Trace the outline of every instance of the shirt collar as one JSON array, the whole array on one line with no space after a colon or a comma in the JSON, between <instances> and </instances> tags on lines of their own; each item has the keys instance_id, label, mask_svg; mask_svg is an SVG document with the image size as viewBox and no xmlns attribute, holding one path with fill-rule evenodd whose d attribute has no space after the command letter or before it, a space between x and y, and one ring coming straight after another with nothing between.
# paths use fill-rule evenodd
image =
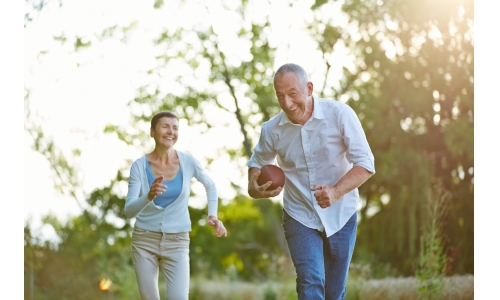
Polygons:
<instances>
[{"instance_id":1,"label":"shirt collar","mask_svg":"<svg viewBox=\"0 0 500 300\"><path fill-rule=\"evenodd\" d=\"M310 118L306 123L310 121L312 119L324 119L324 116L323 112L320 107L319 104L318 98L314 96L312 96L313 98L314 107L313 112ZM289 123L293 124L289 119L285 112L282 109L281 113L281 117L280 120L279 125L283 125L287 123Z\"/></svg>"}]
</instances>

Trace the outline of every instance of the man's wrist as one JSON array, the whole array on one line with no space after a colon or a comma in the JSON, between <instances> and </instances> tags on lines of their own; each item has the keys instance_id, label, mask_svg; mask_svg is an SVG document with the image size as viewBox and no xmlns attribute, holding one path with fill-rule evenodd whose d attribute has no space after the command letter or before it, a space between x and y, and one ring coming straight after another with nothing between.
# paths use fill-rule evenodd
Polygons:
<instances>
[{"instance_id":1,"label":"man's wrist","mask_svg":"<svg viewBox=\"0 0 500 300\"><path fill-rule=\"evenodd\" d=\"M335 198L335 200L337 200L341 197L340 190L338 186L334 185L333 187L332 185L333 194Z\"/></svg>"}]
</instances>

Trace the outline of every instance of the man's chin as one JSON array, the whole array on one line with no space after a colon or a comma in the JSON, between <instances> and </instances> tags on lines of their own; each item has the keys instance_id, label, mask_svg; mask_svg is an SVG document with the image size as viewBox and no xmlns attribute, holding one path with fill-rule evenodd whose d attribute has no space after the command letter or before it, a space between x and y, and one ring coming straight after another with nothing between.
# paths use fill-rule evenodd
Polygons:
<instances>
[{"instance_id":1,"label":"man's chin","mask_svg":"<svg viewBox=\"0 0 500 300\"><path fill-rule=\"evenodd\" d=\"M289 115L287 114L288 117L290 121L295 122L299 122L304 116L303 114L298 116L293 115Z\"/></svg>"}]
</instances>

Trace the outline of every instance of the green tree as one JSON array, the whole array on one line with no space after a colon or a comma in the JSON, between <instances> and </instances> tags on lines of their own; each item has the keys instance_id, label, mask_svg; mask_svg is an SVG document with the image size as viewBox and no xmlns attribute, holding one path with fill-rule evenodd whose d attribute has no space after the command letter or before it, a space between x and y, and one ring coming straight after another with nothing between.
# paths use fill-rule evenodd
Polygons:
<instances>
[{"instance_id":1,"label":"green tree","mask_svg":"<svg viewBox=\"0 0 500 300\"><path fill-rule=\"evenodd\" d=\"M112 124L108 125L104 131L117 134L127 144L147 144L148 135L145 130L153 114L162 110L175 111L181 118L185 118L190 126L196 127L203 135L214 126L205 112L207 108L215 107L220 116L217 120L226 120L224 126L228 127L233 126L231 121L237 120L242 141L242 147L230 148L221 145L221 150L228 154L235 161L240 160L238 170L246 162L238 159L242 157L249 158L252 152L253 140L262 122L267 120L279 111L279 107L274 98L274 92L270 79L273 73L275 47L271 46L268 33L271 29L268 19L256 21L249 12L253 8L250 1L232 2L231 5L221 0L220 5L226 13L233 12L237 21L234 25L237 36L234 40L244 51L236 56L228 45L228 41L218 33L217 29L208 21L193 29L178 28L174 31L165 30L154 42L164 53L157 56L157 65L148 72L152 82L140 88L135 98L129 104L132 116L131 127L124 129ZM182 92L174 92L173 85L161 79L165 77L173 77L176 87ZM233 182L235 188L242 191L237 182ZM217 157L207 157L208 164ZM184 72L177 71L181 65ZM206 7L208 16L211 10Z\"/></svg>"},{"instance_id":2,"label":"green tree","mask_svg":"<svg viewBox=\"0 0 500 300\"><path fill-rule=\"evenodd\" d=\"M316 1L313 7L317 18L311 23L310 30L323 54L327 67L331 65L335 49L346 47L352 56L354 65L344 67L344 76L338 85L325 86L322 92L350 105L358 114L374 154L377 173L359 189L363 200L356 255L369 256L383 263L389 263L408 276L413 272L419 248L420 229L426 214L425 207L426 194L432 178L442 180L445 189L452 193L452 199L443 230L444 248L459 250L450 272L473 273L474 259L473 239L474 217L473 195L474 139L474 16L473 1L441 1L437 2L404 0L374 1L345 0L341 5L348 25L341 25L320 18L337 1Z\"/></svg>"}]
</instances>

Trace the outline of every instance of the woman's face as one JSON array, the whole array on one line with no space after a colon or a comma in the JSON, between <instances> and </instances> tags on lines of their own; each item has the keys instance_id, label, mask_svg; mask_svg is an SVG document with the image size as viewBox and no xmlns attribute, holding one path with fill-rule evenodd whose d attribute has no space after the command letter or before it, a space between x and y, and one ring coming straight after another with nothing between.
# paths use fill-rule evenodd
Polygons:
<instances>
[{"instance_id":1,"label":"woman's face","mask_svg":"<svg viewBox=\"0 0 500 300\"><path fill-rule=\"evenodd\" d=\"M155 130L151 129L151 137L153 137L155 141L156 145L161 145L165 147L170 148L175 144L178 138L178 130L179 124L177 118L163 117L158 120L158 122L154 129Z\"/></svg>"}]
</instances>

